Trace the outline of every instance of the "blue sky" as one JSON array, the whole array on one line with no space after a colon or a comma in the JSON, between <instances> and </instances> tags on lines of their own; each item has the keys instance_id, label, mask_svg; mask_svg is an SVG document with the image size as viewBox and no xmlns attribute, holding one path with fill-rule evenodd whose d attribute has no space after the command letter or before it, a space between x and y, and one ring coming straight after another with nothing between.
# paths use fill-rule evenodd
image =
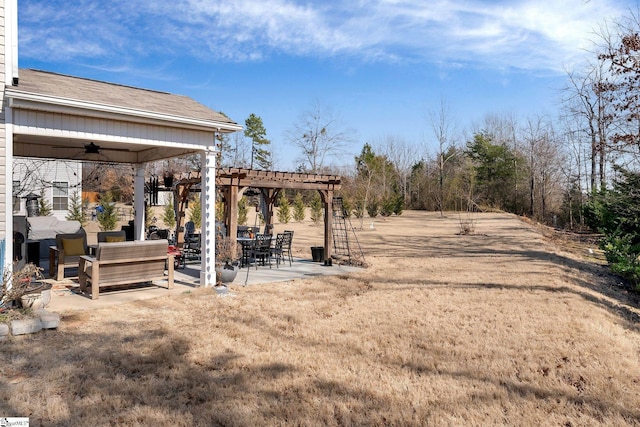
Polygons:
<instances>
[{"instance_id":1,"label":"blue sky","mask_svg":"<svg viewBox=\"0 0 640 427\"><path fill-rule=\"evenodd\" d=\"M629 15L629 7L636 7L632 0L493 1L479 0L370 0L364 1L234 0L19 0L19 67L34 68L190 96L210 108L223 112L241 125L252 112L262 118L273 147L276 169L292 170L297 154L284 135L316 101L333 110L345 127L355 131L352 151L331 163L348 164L367 141L375 145L389 136L417 145L427 153L435 150L433 133L427 117L445 101L460 130L479 124L487 114L555 114L567 69L580 68L597 38L593 33L608 20Z\"/></svg>"}]
</instances>

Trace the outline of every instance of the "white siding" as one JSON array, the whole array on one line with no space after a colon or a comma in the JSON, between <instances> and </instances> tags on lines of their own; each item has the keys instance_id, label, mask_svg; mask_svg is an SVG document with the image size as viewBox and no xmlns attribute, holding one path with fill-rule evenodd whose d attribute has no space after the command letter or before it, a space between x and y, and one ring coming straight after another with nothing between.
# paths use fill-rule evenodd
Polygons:
<instances>
[{"instance_id":1,"label":"white siding","mask_svg":"<svg viewBox=\"0 0 640 427\"><path fill-rule=\"evenodd\" d=\"M6 140L5 99L4 100L6 70L5 43L5 0L0 0L0 104L2 107L0 114L0 145L1 149L0 156L0 239L7 240L6 204L7 196L6 167L7 159L5 150L7 142Z\"/></svg>"},{"instance_id":2,"label":"white siding","mask_svg":"<svg viewBox=\"0 0 640 427\"><path fill-rule=\"evenodd\" d=\"M172 146L187 144L200 147L210 146L212 139L211 132L157 126L87 117L82 117L59 113L52 113L27 110L14 110L14 134L67 138L97 141L114 141L130 143L163 145Z\"/></svg>"},{"instance_id":3,"label":"white siding","mask_svg":"<svg viewBox=\"0 0 640 427\"><path fill-rule=\"evenodd\" d=\"M50 205L52 205L53 197L52 182L67 182L69 186L69 199L76 190L81 196L82 190L81 184L82 174L82 162L54 160L28 159L16 158L13 165L13 176L14 180L21 181L21 191L19 196L24 196L32 192L39 195L42 193ZM69 210L54 210L52 215L60 220L65 220ZM13 213L17 215L26 215L26 200L20 199L20 210Z\"/></svg>"}]
</instances>

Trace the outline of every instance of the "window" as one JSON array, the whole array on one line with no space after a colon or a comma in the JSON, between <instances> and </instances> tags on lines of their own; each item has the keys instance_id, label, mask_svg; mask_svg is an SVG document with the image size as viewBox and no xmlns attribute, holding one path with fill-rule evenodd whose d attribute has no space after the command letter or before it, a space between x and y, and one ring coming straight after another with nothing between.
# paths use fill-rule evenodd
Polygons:
<instances>
[{"instance_id":1,"label":"window","mask_svg":"<svg viewBox=\"0 0 640 427\"><path fill-rule=\"evenodd\" d=\"M21 203L21 199L19 194L20 192L20 186L21 182L18 180L14 180L13 183L13 189L12 193L13 197L13 212L18 212L20 211Z\"/></svg>"},{"instance_id":2,"label":"window","mask_svg":"<svg viewBox=\"0 0 640 427\"><path fill-rule=\"evenodd\" d=\"M68 182L53 182L53 203L52 210L68 210L68 202L69 186Z\"/></svg>"}]
</instances>

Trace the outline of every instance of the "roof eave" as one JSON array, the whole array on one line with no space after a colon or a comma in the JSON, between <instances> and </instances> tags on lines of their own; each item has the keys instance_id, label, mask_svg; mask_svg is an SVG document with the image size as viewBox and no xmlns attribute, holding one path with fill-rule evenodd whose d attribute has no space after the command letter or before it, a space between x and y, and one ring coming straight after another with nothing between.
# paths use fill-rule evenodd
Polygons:
<instances>
[{"instance_id":1,"label":"roof eave","mask_svg":"<svg viewBox=\"0 0 640 427\"><path fill-rule=\"evenodd\" d=\"M7 87L5 95L9 100L10 108L63 113L68 114L89 116L99 118L124 120L133 122L169 126L178 124L191 129L215 131L223 133L230 133L242 130L241 126L235 123L186 117L140 110L110 105L89 102L20 91Z\"/></svg>"}]
</instances>

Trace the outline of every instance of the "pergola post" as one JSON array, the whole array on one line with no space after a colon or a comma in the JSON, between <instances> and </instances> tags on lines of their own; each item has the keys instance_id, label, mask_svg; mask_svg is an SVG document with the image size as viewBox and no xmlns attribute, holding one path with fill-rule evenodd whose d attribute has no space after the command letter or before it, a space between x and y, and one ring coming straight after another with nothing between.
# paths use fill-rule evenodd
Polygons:
<instances>
[{"instance_id":1,"label":"pergola post","mask_svg":"<svg viewBox=\"0 0 640 427\"><path fill-rule=\"evenodd\" d=\"M280 190L276 189L263 188L261 191L262 196L265 203L264 210L263 210L265 225L273 226L274 205Z\"/></svg>"},{"instance_id":2,"label":"pergola post","mask_svg":"<svg viewBox=\"0 0 640 427\"><path fill-rule=\"evenodd\" d=\"M324 261L329 260L332 254L332 243L333 245L332 231L333 213L332 209L333 191L328 189L324 194L324 228L325 226L324 235Z\"/></svg>"},{"instance_id":3,"label":"pergola post","mask_svg":"<svg viewBox=\"0 0 640 427\"><path fill-rule=\"evenodd\" d=\"M240 188L236 185L231 185L226 193L227 199L226 197L227 203L226 210L228 213L227 221L228 229L226 235L235 240L237 236L238 216L238 204L239 194Z\"/></svg>"},{"instance_id":4,"label":"pergola post","mask_svg":"<svg viewBox=\"0 0 640 427\"><path fill-rule=\"evenodd\" d=\"M202 172L201 181L201 216L202 220L201 229L201 265L200 286L213 286L216 284L215 261L215 193L216 152L212 151L204 150L201 155Z\"/></svg>"}]
</instances>

